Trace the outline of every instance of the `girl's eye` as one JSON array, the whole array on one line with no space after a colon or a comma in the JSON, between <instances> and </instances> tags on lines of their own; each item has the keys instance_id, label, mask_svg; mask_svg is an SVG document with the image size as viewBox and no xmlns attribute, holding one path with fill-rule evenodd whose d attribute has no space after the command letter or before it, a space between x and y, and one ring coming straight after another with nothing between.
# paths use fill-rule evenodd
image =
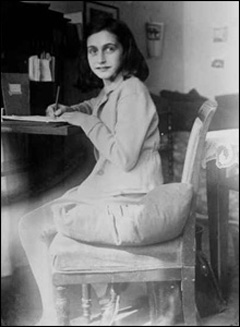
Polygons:
<instances>
[{"instance_id":1,"label":"girl's eye","mask_svg":"<svg viewBox=\"0 0 240 327\"><path fill-rule=\"evenodd\" d=\"M108 53L111 53L115 51L115 47L113 46L108 46L106 49L107 54Z\"/></svg>"},{"instance_id":2,"label":"girl's eye","mask_svg":"<svg viewBox=\"0 0 240 327\"><path fill-rule=\"evenodd\" d=\"M93 56L97 54L97 49L91 48L89 49L88 50L88 54Z\"/></svg>"}]
</instances>

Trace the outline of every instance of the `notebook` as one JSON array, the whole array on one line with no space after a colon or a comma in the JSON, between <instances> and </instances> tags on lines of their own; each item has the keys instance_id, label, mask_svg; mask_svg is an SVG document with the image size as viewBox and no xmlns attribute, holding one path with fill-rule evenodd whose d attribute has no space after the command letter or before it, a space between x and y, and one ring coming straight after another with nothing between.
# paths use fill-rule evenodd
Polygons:
<instances>
[{"instance_id":1,"label":"notebook","mask_svg":"<svg viewBox=\"0 0 240 327\"><path fill-rule=\"evenodd\" d=\"M4 115L1 117L3 121L11 121L20 122L39 123L50 123L67 124L67 122L65 121L60 117L53 118L48 116L32 115L22 116L24 115L18 116L20 115Z\"/></svg>"},{"instance_id":2,"label":"notebook","mask_svg":"<svg viewBox=\"0 0 240 327\"><path fill-rule=\"evenodd\" d=\"M1 73L1 83L2 93L4 108L6 115L12 115L10 114L19 115L30 115L30 98L29 83L29 79L28 74L12 73Z\"/></svg>"}]
</instances>

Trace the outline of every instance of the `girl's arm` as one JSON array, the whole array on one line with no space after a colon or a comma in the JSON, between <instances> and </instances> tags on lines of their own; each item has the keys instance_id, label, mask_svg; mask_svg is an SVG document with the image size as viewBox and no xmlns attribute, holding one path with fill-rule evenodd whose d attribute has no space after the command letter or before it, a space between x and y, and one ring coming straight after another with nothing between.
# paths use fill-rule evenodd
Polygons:
<instances>
[{"instance_id":1,"label":"girl's arm","mask_svg":"<svg viewBox=\"0 0 240 327\"><path fill-rule=\"evenodd\" d=\"M49 116L54 117L58 117L67 112L72 112L76 111L85 113L90 115L91 114L93 109L92 109L96 101L96 98L93 98L89 100L86 100L78 104L70 106L59 104L57 110L55 110L55 104L52 104L47 107L46 111L46 115Z\"/></svg>"},{"instance_id":2,"label":"girl's arm","mask_svg":"<svg viewBox=\"0 0 240 327\"><path fill-rule=\"evenodd\" d=\"M143 93L135 93L127 95L119 101L117 108L117 123L114 132L111 132L107 126L98 118L92 115L91 116L85 115L81 121L81 126L98 151L109 160L126 171L131 170L137 163L143 145L148 135L157 128L158 120L155 108L149 96Z\"/></svg>"},{"instance_id":3,"label":"girl's arm","mask_svg":"<svg viewBox=\"0 0 240 327\"><path fill-rule=\"evenodd\" d=\"M85 113L89 115L93 113L92 112L94 106L96 102L96 98L91 98L93 99L86 100L78 104L70 106L70 107L72 110L73 111L77 111Z\"/></svg>"}]
</instances>

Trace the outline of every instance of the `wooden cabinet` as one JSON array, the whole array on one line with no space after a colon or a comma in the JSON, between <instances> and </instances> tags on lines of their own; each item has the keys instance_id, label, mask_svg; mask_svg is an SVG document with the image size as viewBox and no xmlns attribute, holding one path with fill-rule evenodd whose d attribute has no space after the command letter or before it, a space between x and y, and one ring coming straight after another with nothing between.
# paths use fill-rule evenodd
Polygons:
<instances>
[{"instance_id":1,"label":"wooden cabinet","mask_svg":"<svg viewBox=\"0 0 240 327\"><path fill-rule=\"evenodd\" d=\"M78 48L79 43L68 39L73 36L68 32L71 30L69 20L65 19L62 13L49 10L49 4L41 3L26 3L18 1L6 1L1 1L1 72L16 73L28 73L28 57L35 55L40 56L43 52L48 53L55 58L55 79L54 83L39 82L30 82L30 97L33 114L39 114L41 110L46 108L46 102L51 103L54 99L56 89L56 85L61 84L62 88L64 87L64 61L70 51L73 52L72 43ZM63 102L64 89L61 92ZM68 47L71 42L71 48Z\"/></svg>"},{"instance_id":2,"label":"wooden cabinet","mask_svg":"<svg viewBox=\"0 0 240 327\"><path fill-rule=\"evenodd\" d=\"M2 71L9 72L13 72L26 73L28 70L28 57L32 55L39 55L44 51L56 56L57 60L57 79L59 79L61 72L61 58L66 40L66 24L68 20L64 19L63 14L49 10L49 4L31 4L18 1L1 1L1 29L2 33L1 38L1 51Z\"/></svg>"},{"instance_id":3,"label":"wooden cabinet","mask_svg":"<svg viewBox=\"0 0 240 327\"><path fill-rule=\"evenodd\" d=\"M69 20L64 18L63 14L55 11L49 10L49 4L41 3L33 3L17 1L9 1L3 0L1 3L1 73L13 73L28 74L28 58L34 55L40 56L43 52L48 53L55 58L55 81L51 82L35 82L29 81L30 95L29 99L30 103L30 113L36 115L44 115L47 106L55 101L56 85L61 85L61 92L59 101L64 102L64 97L65 61L67 57L75 53L73 48L79 46L77 39L73 40L71 24L69 24ZM6 192L9 193L9 186L16 193L24 192L28 187L29 174L33 172L36 176L43 172L47 162L51 162L51 159L57 156L63 149L63 137L59 136L46 136L20 135L15 133L11 135L4 135L1 146L4 153L2 160L2 172L6 181L7 188ZM1 107L4 106L1 93ZM19 189L15 186L18 179ZM9 113L6 109L6 114L11 114L11 107ZM52 170L54 173L54 167L52 163Z\"/></svg>"}]
</instances>

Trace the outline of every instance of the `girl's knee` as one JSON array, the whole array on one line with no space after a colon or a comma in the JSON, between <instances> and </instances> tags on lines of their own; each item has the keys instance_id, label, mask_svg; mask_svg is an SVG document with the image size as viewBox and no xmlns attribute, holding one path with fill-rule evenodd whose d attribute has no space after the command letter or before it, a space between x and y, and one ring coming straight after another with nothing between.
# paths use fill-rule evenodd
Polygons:
<instances>
[{"instance_id":1,"label":"girl's knee","mask_svg":"<svg viewBox=\"0 0 240 327\"><path fill-rule=\"evenodd\" d=\"M45 231L51 229L52 231L55 227L51 215L43 212L39 211L36 210L27 214L20 218L18 225L18 229L19 231L20 237L25 235L26 233L29 235L40 235Z\"/></svg>"},{"instance_id":2,"label":"girl's knee","mask_svg":"<svg viewBox=\"0 0 240 327\"><path fill-rule=\"evenodd\" d=\"M36 223L35 225L35 219L32 219L34 218L28 215L24 215L26 216L21 217L18 224L18 231L21 239L24 238L25 235L31 235L35 234L35 230L38 228L37 225Z\"/></svg>"},{"instance_id":3,"label":"girl's knee","mask_svg":"<svg viewBox=\"0 0 240 327\"><path fill-rule=\"evenodd\" d=\"M25 215L26 216L22 216L19 220L18 225L18 229L21 233L22 232L29 229L32 223L30 218L29 217Z\"/></svg>"}]
</instances>

